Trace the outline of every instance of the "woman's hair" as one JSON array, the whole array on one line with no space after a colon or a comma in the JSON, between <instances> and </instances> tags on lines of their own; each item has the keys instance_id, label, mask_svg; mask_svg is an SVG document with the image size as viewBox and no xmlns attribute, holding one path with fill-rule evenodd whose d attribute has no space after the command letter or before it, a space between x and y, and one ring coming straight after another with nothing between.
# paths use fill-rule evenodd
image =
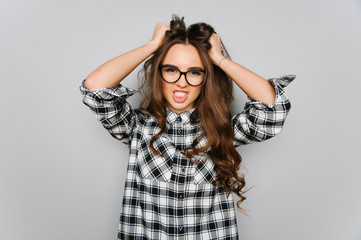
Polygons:
<instances>
[{"instance_id":1,"label":"woman's hair","mask_svg":"<svg viewBox=\"0 0 361 240\"><path fill-rule=\"evenodd\" d=\"M209 39L215 31L211 26L205 23L196 23L186 28L184 18L180 18L174 15L170 25L170 30L166 32L163 43L145 63L142 70L143 76L143 80L140 90L144 94L140 105L141 109L158 119L160 130L150 141L150 147L155 154L162 155L154 149L153 145L156 139L166 131L166 101L162 92L162 79L158 67L162 62L170 48L176 44L189 44L194 46L197 50L206 71L206 78L202 86L200 95L194 102L195 109L192 113L191 118L197 116L204 130L201 135L196 138L190 147L185 150L185 154L191 162L199 163L192 160L192 156L200 154L210 148L209 155L215 165L216 177L214 185L219 186L223 186L228 195L232 192L236 193L240 199L237 203L237 207L241 210L240 206L241 202L245 200L242 189L245 187L245 181L243 176L239 175L239 170L241 161L241 157L234 147L233 142L234 134L231 125L231 118L230 105L233 100L233 86L232 79L222 70L212 62L208 52L211 47ZM200 148L196 148L197 144L202 137L207 137L207 144ZM227 52L221 43L223 54L229 57Z\"/></svg>"}]
</instances>

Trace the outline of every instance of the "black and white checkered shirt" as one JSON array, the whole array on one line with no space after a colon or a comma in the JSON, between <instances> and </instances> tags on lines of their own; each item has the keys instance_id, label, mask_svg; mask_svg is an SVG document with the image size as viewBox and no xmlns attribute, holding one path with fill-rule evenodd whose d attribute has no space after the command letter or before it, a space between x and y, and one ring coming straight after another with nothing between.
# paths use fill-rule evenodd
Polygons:
<instances>
[{"instance_id":1,"label":"black and white checkered shirt","mask_svg":"<svg viewBox=\"0 0 361 240\"><path fill-rule=\"evenodd\" d=\"M80 88L81 92L84 96L83 101L95 114L97 118L112 136L128 145L130 157L127 172L118 239L188 239L192 240L229 239L238 239L236 217L232 194L227 198L226 194L221 191L221 187L214 187L212 183L215 179L214 163L205 155L193 158L202 164L193 163L184 156L184 149L190 146L195 138L203 129L198 120L190 117L193 109L178 114L168 109L166 132L155 141L155 148L164 156L158 157L150 150L149 143L151 138L160 130L156 119L152 117L147 117L138 109L132 109L126 99L137 91L119 85L114 88L108 88L96 90L90 90L85 87L83 82ZM267 140L280 132L291 105L287 96L284 92L283 87L287 86L296 76L288 75L275 79L268 80L274 86L276 93L275 105L268 105L255 100L249 99L246 104L243 112L233 116L232 121L234 132L234 146ZM203 146L208 139L204 138L199 142L197 147Z\"/></svg>"}]
</instances>

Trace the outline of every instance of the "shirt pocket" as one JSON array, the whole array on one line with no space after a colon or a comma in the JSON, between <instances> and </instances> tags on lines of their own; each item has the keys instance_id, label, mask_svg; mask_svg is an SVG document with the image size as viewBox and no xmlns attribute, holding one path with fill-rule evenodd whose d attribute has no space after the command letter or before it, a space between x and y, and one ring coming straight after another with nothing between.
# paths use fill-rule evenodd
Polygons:
<instances>
[{"instance_id":1,"label":"shirt pocket","mask_svg":"<svg viewBox=\"0 0 361 240\"><path fill-rule=\"evenodd\" d=\"M156 155L150 148L150 139L143 140L140 145L137 156L138 162L137 161L138 168L138 172L141 178L146 179L168 182L171 180L173 159L175 154L176 149L174 145L168 137L164 136L159 136L155 141L153 146L158 152L162 154L161 156Z\"/></svg>"},{"instance_id":2,"label":"shirt pocket","mask_svg":"<svg viewBox=\"0 0 361 240\"><path fill-rule=\"evenodd\" d=\"M203 155L205 156L196 157L195 160L200 163L195 165L194 182L196 184L212 184L216 180L215 165L214 163L209 156L210 155Z\"/></svg>"}]
</instances>

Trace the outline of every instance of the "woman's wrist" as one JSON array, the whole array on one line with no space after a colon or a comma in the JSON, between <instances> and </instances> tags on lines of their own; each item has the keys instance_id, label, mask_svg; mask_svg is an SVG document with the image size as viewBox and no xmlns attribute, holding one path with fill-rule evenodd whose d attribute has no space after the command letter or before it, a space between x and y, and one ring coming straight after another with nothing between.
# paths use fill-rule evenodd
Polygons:
<instances>
[{"instance_id":1,"label":"woman's wrist","mask_svg":"<svg viewBox=\"0 0 361 240\"><path fill-rule=\"evenodd\" d=\"M220 67L222 62L227 59L228 59L226 56L224 57L219 61L218 66L219 67Z\"/></svg>"},{"instance_id":2,"label":"woman's wrist","mask_svg":"<svg viewBox=\"0 0 361 240\"><path fill-rule=\"evenodd\" d=\"M226 59L228 58L222 55L220 55L218 56L213 58L213 60L214 64L218 66L219 68L221 64L223 61L224 63L225 58Z\"/></svg>"},{"instance_id":3,"label":"woman's wrist","mask_svg":"<svg viewBox=\"0 0 361 240\"><path fill-rule=\"evenodd\" d=\"M148 48L149 48L149 49L151 52L152 53L156 51L160 45L159 43L153 40L149 42L144 45Z\"/></svg>"}]
</instances>

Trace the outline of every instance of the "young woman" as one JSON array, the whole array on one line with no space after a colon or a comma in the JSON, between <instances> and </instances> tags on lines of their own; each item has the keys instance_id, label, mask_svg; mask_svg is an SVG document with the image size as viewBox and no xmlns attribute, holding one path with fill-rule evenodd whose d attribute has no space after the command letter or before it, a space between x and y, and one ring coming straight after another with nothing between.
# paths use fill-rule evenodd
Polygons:
<instances>
[{"instance_id":1,"label":"young woman","mask_svg":"<svg viewBox=\"0 0 361 240\"><path fill-rule=\"evenodd\" d=\"M169 27L161 23L156 24L152 40L143 46L119 56L105 63L89 75L81 86L81 91L84 96L83 102L93 111L98 119L111 135L129 146L130 157L128 166L118 239L238 239L236 219L232 192L238 196L237 207L246 198L243 196L245 183L244 178L239 173L241 158L235 148L240 145L266 140L280 132L290 107L290 101L282 89L296 77L289 75L274 79L266 80L231 60L228 55L219 37L210 25L203 23L194 24L186 28L182 18L174 17ZM139 108L133 109L125 100L137 91L122 86L120 82L142 62L149 57L143 68L142 101ZM233 99L232 80L250 97L241 113L232 115L230 111L230 105Z\"/></svg>"}]
</instances>

